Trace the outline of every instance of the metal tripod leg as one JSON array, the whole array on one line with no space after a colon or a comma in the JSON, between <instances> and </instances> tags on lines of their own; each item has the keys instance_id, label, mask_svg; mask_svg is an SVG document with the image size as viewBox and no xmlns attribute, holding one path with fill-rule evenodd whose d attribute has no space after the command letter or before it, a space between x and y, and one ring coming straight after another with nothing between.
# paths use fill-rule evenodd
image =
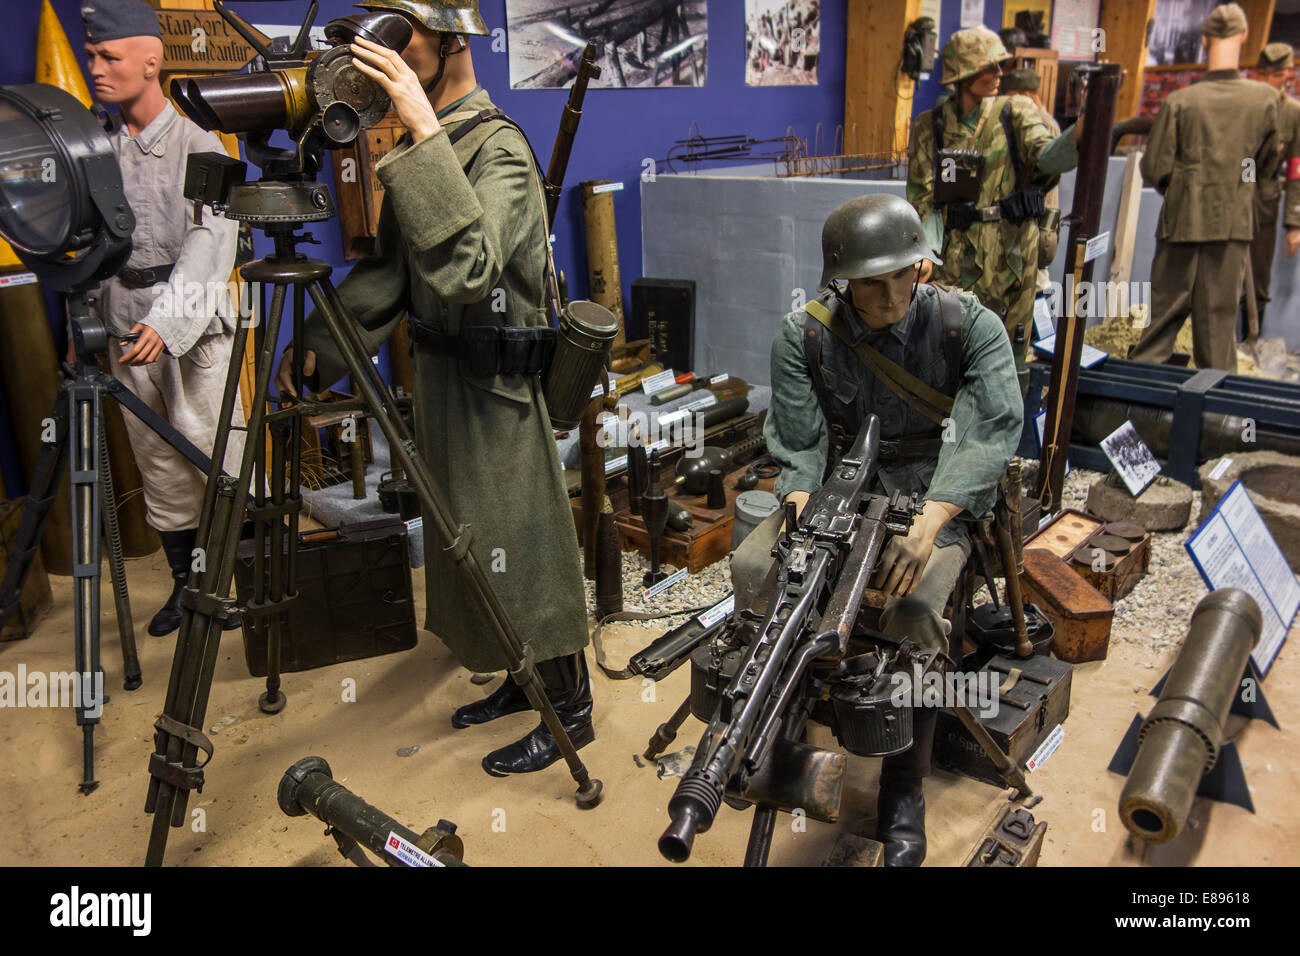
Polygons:
<instances>
[{"instance_id":1,"label":"metal tripod leg","mask_svg":"<svg viewBox=\"0 0 1300 956\"><path fill-rule=\"evenodd\" d=\"M102 495L102 511L104 536L108 551L108 559L124 667L124 689L129 691L137 689L142 685L142 673L136 645L133 619L125 573L124 561L119 527L117 506L108 453L107 435L102 416L98 423L99 453L99 478Z\"/></svg>"},{"instance_id":2,"label":"metal tripod leg","mask_svg":"<svg viewBox=\"0 0 1300 956\"><path fill-rule=\"evenodd\" d=\"M1017 799L1026 800L1025 807L1034 807L1042 798L1034 794L1023 773L1017 765L998 745L983 725L967 707L959 705L951 708L988 757L992 760L1000 775L1008 785L1017 791Z\"/></svg>"},{"instance_id":3,"label":"metal tripod leg","mask_svg":"<svg viewBox=\"0 0 1300 956\"><path fill-rule=\"evenodd\" d=\"M102 712L103 698L103 677L100 665L99 627L100 597L100 534L99 461L100 445L96 433L100 419L99 390L93 385L75 381L69 390L69 435L73 541L74 615L74 650L77 681L76 719L83 732L83 778L79 788L86 795L99 786L94 777L94 729Z\"/></svg>"},{"instance_id":4,"label":"metal tripod leg","mask_svg":"<svg viewBox=\"0 0 1300 956\"><path fill-rule=\"evenodd\" d=\"M346 363L353 387L359 391L366 410L381 425L394 456L400 461L435 527L437 538L447 546L478 606L482 609L507 660L509 673L521 688L555 740L579 789L576 798L579 808L592 808L600 801L602 785L598 779L591 778L553 708L537 676L530 651L526 650L510 623L508 615L471 550L469 529L455 524L424 459L416 452L414 440L405 426L392 395L373 364L367 360L365 347L352 321L343 319L346 311L326 273L306 287Z\"/></svg>"},{"instance_id":5,"label":"metal tripod leg","mask_svg":"<svg viewBox=\"0 0 1300 956\"><path fill-rule=\"evenodd\" d=\"M154 814L146 860L147 865L162 865L169 827L185 823L189 790L202 788L203 764L196 763L199 750L210 759L213 748L201 731L219 647L220 623L234 603L228 597L257 442L246 440L238 478L223 477L222 468L230 432L238 428L231 423L247 338L248 322L242 319L237 325L200 518L198 540L206 555L200 571L192 571L188 587L182 592L182 619L162 717L156 722L155 749L150 759L150 782L145 811ZM259 352L252 410L246 431L252 436L261 434L265 417L265 397L270 379L284 288L276 288Z\"/></svg>"}]
</instances>

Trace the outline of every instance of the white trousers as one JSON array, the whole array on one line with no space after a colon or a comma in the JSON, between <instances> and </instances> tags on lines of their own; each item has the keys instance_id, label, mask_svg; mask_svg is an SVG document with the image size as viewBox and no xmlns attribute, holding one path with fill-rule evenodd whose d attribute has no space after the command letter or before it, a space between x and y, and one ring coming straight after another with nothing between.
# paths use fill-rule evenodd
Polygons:
<instances>
[{"instance_id":1,"label":"white trousers","mask_svg":"<svg viewBox=\"0 0 1300 956\"><path fill-rule=\"evenodd\" d=\"M123 366L118 358L132 346L111 342L109 364L113 375L153 410L163 417L206 455L212 452L233 341L233 333L220 333L201 337L189 352L177 359L165 353L154 363L143 366ZM199 520L206 476L135 416L123 408L123 415L137 466L141 472L147 522L158 531L177 531L196 528ZM244 431L231 431L223 466L228 473L237 476L244 444ZM245 424L242 403L237 393L232 414L232 423L241 427Z\"/></svg>"}]
</instances>

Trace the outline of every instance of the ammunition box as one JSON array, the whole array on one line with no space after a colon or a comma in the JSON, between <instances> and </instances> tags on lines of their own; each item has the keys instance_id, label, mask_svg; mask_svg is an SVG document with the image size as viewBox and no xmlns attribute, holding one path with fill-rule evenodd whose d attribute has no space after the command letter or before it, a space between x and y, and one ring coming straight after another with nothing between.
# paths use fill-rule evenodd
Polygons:
<instances>
[{"instance_id":1,"label":"ammunition box","mask_svg":"<svg viewBox=\"0 0 1300 956\"><path fill-rule=\"evenodd\" d=\"M1068 717L1073 667L1068 663L1036 655L1025 659L1001 656L993 657L980 669L992 671L994 681L1005 683L1013 669L1021 671L1017 681L1001 695L996 714L986 718L973 708L973 712L1001 748L1022 770L1044 739ZM1001 787L1005 785L994 764L952 711L946 708L940 711L937 722L933 758L936 766Z\"/></svg>"},{"instance_id":2,"label":"ammunition box","mask_svg":"<svg viewBox=\"0 0 1300 956\"><path fill-rule=\"evenodd\" d=\"M1147 573L1150 554L1150 534L1145 532L1124 542L1126 547L1108 547L1115 536L1108 533L1108 525L1102 520L1072 509L1065 509L1049 524L1026 541L1025 548L1041 548L1049 551L1068 563L1071 569L1085 579L1109 601L1114 602L1131 592Z\"/></svg>"},{"instance_id":3,"label":"ammunition box","mask_svg":"<svg viewBox=\"0 0 1300 956\"><path fill-rule=\"evenodd\" d=\"M281 650L281 671L293 672L405 650L417 645L417 634L406 528L399 519L383 519L372 522L300 534L296 576L297 598L286 609L288 623ZM252 677L265 677L267 666L267 632L250 628L254 612L246 607L253 596L254 540L241 542L235 569L235 583L240 606L245 608L243 629L246 663Z\"/></svg>"},{"instance_id":4,"label":"ammunition box","mask_svg":"<svg viewBox=\"0 0 1300 956\"><path fill-rule=\"evenodd\" d=\"M1057 657L1064 661L1076 663L1105 659L1114 615L1113 606L1102 594L1064 562L1048 551L1027 547L1024 553L1025 569L1021 582L1024 601L1035 603L1054 626L1053 648Z\"/></svg>"},{"instance_id":5,"label":"ammunition box","mask_svg":"<svg viewBox=\"0 0 1300 956\"><path fill-rule=\"evenodd\" d=\"M34 556L21 592L17 609L0 631L0 642L24 639L31 635L36 627L52 608L52 589L38 548ZM26 498L9 501L0 501L0 581L5 576L26 503Z\"/></svg>"},{"instance_id":6,"label":"ammunition box","mask_svg":"<svg viewBox=\"0 0 1300 956\"><path fill-rule=\"evenodd\" d=\"M1046 822L1036 823L1031 813L1023 808L1007 804L1000 807L964 864L967 868L1016 868L1037 866L1047 826Z\"/></svg>"}]
</instances>

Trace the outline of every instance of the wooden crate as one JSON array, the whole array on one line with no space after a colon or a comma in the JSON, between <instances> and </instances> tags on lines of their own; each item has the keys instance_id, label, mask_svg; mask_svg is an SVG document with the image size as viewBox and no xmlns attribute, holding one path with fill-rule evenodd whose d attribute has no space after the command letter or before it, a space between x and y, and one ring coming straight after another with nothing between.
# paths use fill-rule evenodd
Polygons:
<instances>
[{"instance_id":1,"label":"wooden crate","mask_svg":"<svg viewBox=\"0 0 1300 956\"><path fill-rule=\"evenodd\" d=\"M0 641L10 641L28 638L36 627L52 608L52 589L38 548L21 592L17 610L0 631ZM0 501L0 580L2 580L8 567L14 540L18 532L26 500Z\"/></svg>"},{"instance_id":2,"label":"wooden crate","mask_svg":"<svg viewBox=\"0 0 1300 956\"><path fill-rule=\"evenodd\" d=\"M1036 604L1052 622L1055 630L1053 648L1057 658L1074 663L1105 659L1107 654L1109 638L1114 614L1112 605L1105 597L1054 554L1044 549L1027 547L1024 553L1025 571L1021 579L1024 602Z\"/></svg>"},{"instance_id":3,"label":"wooden crate","mask_svg":"<svg viewBox=\"0 0 1300 956\"><path fill-rule=\"evenodd\" d=\"M1097 539L1108 533L1108 524L1100 519L1072 509L1065 509L1049 524L1025 541L1025 549L1038 548L1049 551L1092 585L1110 602L1117 601L1133 590L1148 571L1150 552L1150 534L1144 532L1140 538L1133 540L1127 552L1117 557L1111 567L1103 569L1096 566Z\"/></svg>"}]
</instances>

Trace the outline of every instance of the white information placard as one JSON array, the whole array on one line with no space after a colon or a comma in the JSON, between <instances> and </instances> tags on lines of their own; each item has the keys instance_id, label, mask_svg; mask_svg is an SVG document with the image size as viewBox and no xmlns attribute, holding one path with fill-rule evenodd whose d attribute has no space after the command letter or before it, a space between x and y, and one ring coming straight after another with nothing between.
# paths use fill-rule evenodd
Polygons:
<instances>
[{"instance_id":1,"label":"white information placard","mask_svg":"<svg viewBox=\"0 0 1300 956\"><path fill-rule=\"evenodd\" d=\"M1085 343L1082 346L1079 364L1081 368L1090 368L1098 364L1110 354ZM1050 357L1054 353L1056 336L1052 334L1034 343L1033 347L1037 351Z\"/></svg>"},{"instance_id":2,"label":"white information placard","mask_svg":"<svg viewBox=\"0 0 1300 956\"><path fill-rule=\"evenodd\" d=\"M1211 514L1189 538L1184 546L1210 590L1228 587L1240 588L1250 594L1260 607L1264 622L1260 640L1251 655L1261 675L1266 675L1284 640L1300 605L1300 583L1258 512L1244 485L1238 479L1225 493Z\"/></svg>"}]
</instances>

